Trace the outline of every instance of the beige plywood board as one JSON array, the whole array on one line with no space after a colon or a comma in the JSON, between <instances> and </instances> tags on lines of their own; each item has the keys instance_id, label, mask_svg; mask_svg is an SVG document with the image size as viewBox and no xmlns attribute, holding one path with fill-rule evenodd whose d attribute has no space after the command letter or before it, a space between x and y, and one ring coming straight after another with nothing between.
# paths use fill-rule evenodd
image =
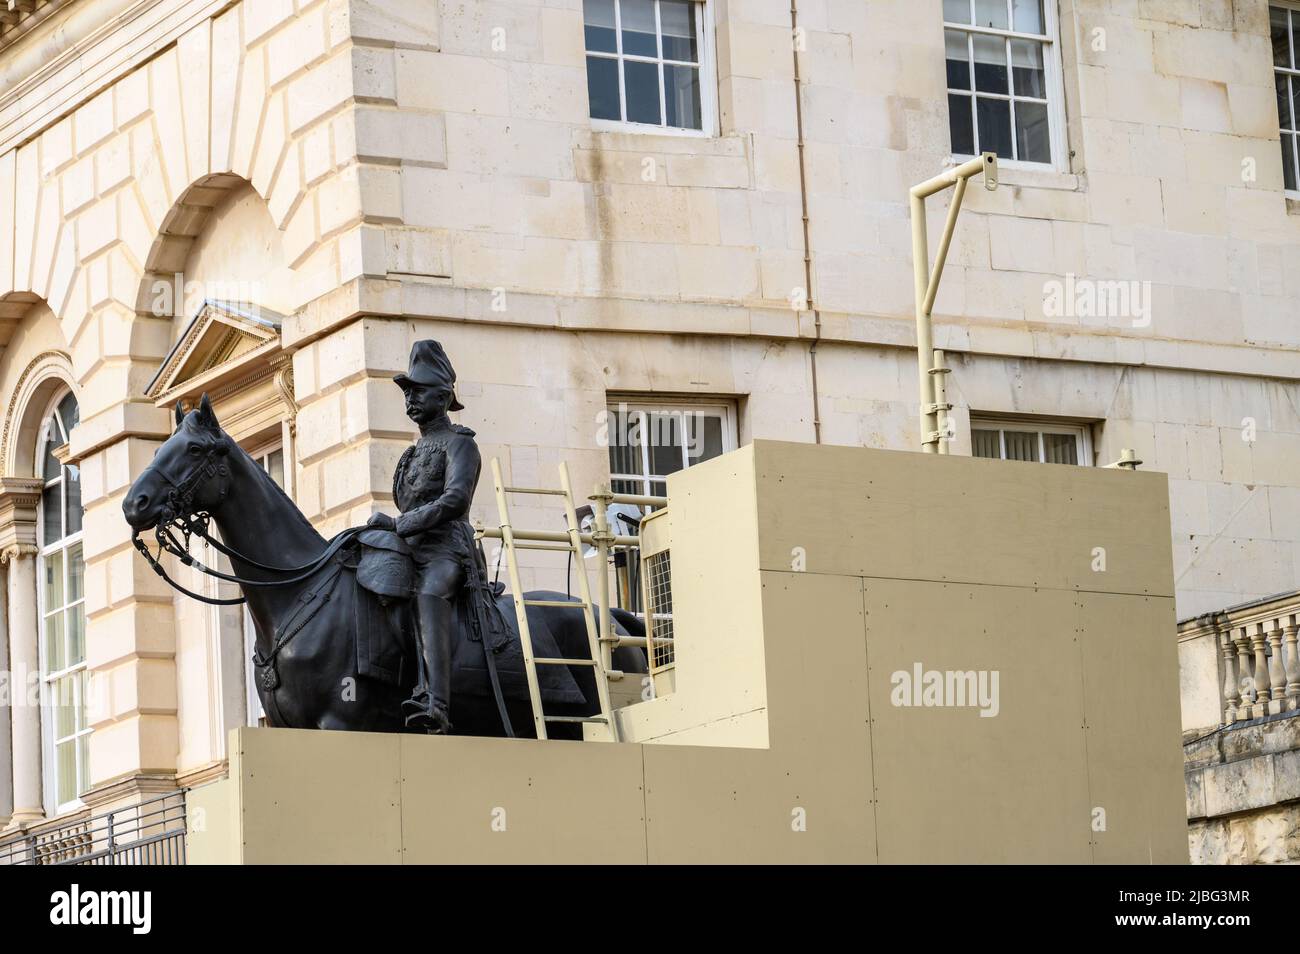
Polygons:
<instances>
[{"instance_id":1,"label":"beige plywood board","mask_svg":"<svg viewBox=\"0 0 1300 954\"><path fill-rule=\"evenodd\" d=\"M401 820L404 863L558 863L567 864L646 862L641 746L581 742L403 736L401 740Z\"/></svg>"},{"instance_id":2,"label":"beige plywood board","mask_svg":"<svg viewBox=\"0 0 1300 954\"><path fill-rule=\"evenodd\" d=\"M243 729L233 732L231 778L239 778L243 863L400 863L401 855L399 736L390 734L284 729Z\"/></svg>"},{"instance_id":3,"label":"beige plywood board","mask_svg":"<svg viewBox=\"0 0 1300 954\"><path fill-rule=\"evenodd\" d=\"M1105 831L1091 831L1095 862L1118 864L1152 863L1163 864L1188 863L1175 615L1171 599L1095 594L1079 594L1081 666L1084 698L1090 801L1094 809L1104 809Z\"/></svg>"},{"instance_id":4,"label":"beige plywood board","mask_svg":"<svg viewBox=\"0 0 1300 954\"><path fill-rule=\"evenodd\" d=\"M865 581L866 627L880 859L884 863L1090 862L1088 792L1083 733L1083 700L1075 628L1076 594L1061 591L887 580ZM998 671L997 716L981 717L979 707L894 706L895 672L913 673L918 661L924 670Z\"/></svg>"},{"instance_id":5,"label":"beige plywood board","mask_svg":"<svg viewBox=\"0 0 1300 954\"><path fill-rule=\"evenodd\" d=\"M801 548L808 572L895 579L917 579L1162 595L1173 595L1167 479L1163 474L979 459L957 456L756 441L753 446L757 485L760 563L763 569L789 570L795 548ZM1094 571L1097 547L1105 549L1106 575ZM683 474L682 485L689 485L693 468Z\"/></svg>"},{"instance_id":6,"label":"beige plywood board","mask_svg":"<svg viewBox=\"0 0 1300 954\"><path fill-rule=\"evenodd\" d=\"M240 863L240 849L242 840L239 830L240 817L235 798L238 782L228 778L196 787L186 792L186 863L194 865L227 865Z\"/></svg>"},{"instance_id":7,"label":"beige plywood board","mask_svg":"<svg viewBox=\"0 0 1300 954\"><path fill-rule=\"evenodd\" d=\"M871 799L871 759L865 688L866 658L862 630L861 580L792 573L763 573L763 632L767 658L770 749L754 751L652 744L644 746L649 857L655 863L691 863L726 860L748 862L867 862L875 859L875 833Z\"/></svg>"},{"instance_id":8,"label":"beige plywood board","mask_svg":"<svg viewBox=\"0 0 1300 954\"><path fill-rule=\"evenodd\" d=\"M672 554L671 566L676 666L676 685L673 695L689 708L689 718L670 727L684 729L711 723L765 707L767 680L758 567L758 545L752 451L746 448L690 469L690 480L679 480L684 474L670 474Z\"/></svg>"}]
</instances>

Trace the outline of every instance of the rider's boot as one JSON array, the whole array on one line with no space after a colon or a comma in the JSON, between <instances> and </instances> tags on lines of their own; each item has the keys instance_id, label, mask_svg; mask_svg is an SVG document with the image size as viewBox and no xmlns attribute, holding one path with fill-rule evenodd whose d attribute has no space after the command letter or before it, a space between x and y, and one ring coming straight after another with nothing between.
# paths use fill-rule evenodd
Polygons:
<instances>
[{"instance_id":1,"label":"rider's boot","mask_svg":"<svg viewBox=\"0 0 1300 954\"><path fill-rule=\"evenodd\" d=\"M451 731L449 715L451 668L451 644L453 620L453 610L451 602L436 596L421 594L416 597L418 631L417 636L421 677L412 698L403 703L407 727L423 729L431 734L445 734Z\"/></svg>"}]
</instances>

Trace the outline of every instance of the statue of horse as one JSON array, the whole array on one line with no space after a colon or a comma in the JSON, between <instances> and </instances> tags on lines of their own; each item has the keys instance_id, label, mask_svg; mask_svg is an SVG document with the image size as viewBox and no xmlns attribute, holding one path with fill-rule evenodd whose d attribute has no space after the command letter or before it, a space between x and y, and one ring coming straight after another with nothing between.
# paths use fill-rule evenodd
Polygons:
<instances>
[{"instance_id":1,"label":"statue of horse","mask_svg":"<svg viewBox=\"0 0 1300 954\"><path fill-rule=\"evenodd\" d=\"M354 528L326 542L271 476L221 429L205 394L197 408L186 414L177 405L175 430L128 492L122 506L137 547L161 575L178 590L209 602L246 602L256 633L257 690L271 726L371 731L406 731L400 704L410 697L417 673L413 630L406 601L383 601L358 584L356 569L364 528ZM508 594L495 593L501 624L497 640L473 639L471 626L459 625L453 655L451 714L454 735L506 736L506 719L520 737L535 735L513 603ZM239 583L243 599L218 601L190 592L172 580L138 535L154 529L161 547L189 563L188 536L197 532L230 558L233 575L199 566L213 575ZM529 627L536 655L572 659L591 659L584 615L575 599L575 606L527 606ZM538 666L547 715L588 716L600 711L592 666ZM646 672L644 651L623 646L614 650L613 668L628 673ZM612 608L617 635L645 636L641 623L633 614ZM554 738L581 738L581 724L557 722L547 732ZM532 590L525 598L565 602L566 594ZM219 538L207 534L209 518L219 532ZM181 545L174 535L177 529L187 538Z\"/></svg>"}]
</instances>

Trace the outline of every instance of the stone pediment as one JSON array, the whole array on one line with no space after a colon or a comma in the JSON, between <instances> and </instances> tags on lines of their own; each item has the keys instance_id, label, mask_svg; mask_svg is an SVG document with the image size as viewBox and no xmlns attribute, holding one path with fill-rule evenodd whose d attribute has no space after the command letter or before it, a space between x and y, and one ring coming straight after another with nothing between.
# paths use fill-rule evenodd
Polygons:
<instances>
[{"instance_id":1,"label":"stone pediment","mask_svg":"<svg viewBox=\"0 0 1300 954\"><path fill-rule=\"evenodd\" d=\"M165 359L156 375L146 388L146 395L162 405L206 391L215 392L227 389L245 379L261 377L275 366L280 352L280 332L283 316L265 309L254 309L225 302L208 300L203 303Z\"/></svg>"}]
</instances>

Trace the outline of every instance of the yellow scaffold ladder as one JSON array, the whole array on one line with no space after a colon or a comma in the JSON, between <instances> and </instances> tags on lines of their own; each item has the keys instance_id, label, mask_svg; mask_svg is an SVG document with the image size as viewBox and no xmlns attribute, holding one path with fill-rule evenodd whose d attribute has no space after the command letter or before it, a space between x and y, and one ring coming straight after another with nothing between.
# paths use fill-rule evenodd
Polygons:
<instances>
[{"instance_id":1,"label":"yellow scaffold ladder","mask_svg":"<svg viewBox=\"0 0 1300 954\"><path fill-rule=\"evenodd\" d=\"M583 543L566 463L559 464L561 490L508 486L504 482L499 460L493 457L491 464L500 521L500 536L508 569L537 739L548 739L546 723L588 723L603 726L608 741L617 741L617 730L610 703L609 674L606 668L582 550ZM539 657L535 656L527 615L527 606L547 606L581 608L588 636L590 659L574 659ZM589 666L593 668L600 712L591 716L561 716L544 714L536 667L542 665ZM520 580L517 556L519 548L571 553L576 566L580 597L579 601L525 599ZM513 530L507 498L514 494L563 497L568 528L566 533ZM598 572L608 572L602 565Z\"/></svg>"}]
</instances>

